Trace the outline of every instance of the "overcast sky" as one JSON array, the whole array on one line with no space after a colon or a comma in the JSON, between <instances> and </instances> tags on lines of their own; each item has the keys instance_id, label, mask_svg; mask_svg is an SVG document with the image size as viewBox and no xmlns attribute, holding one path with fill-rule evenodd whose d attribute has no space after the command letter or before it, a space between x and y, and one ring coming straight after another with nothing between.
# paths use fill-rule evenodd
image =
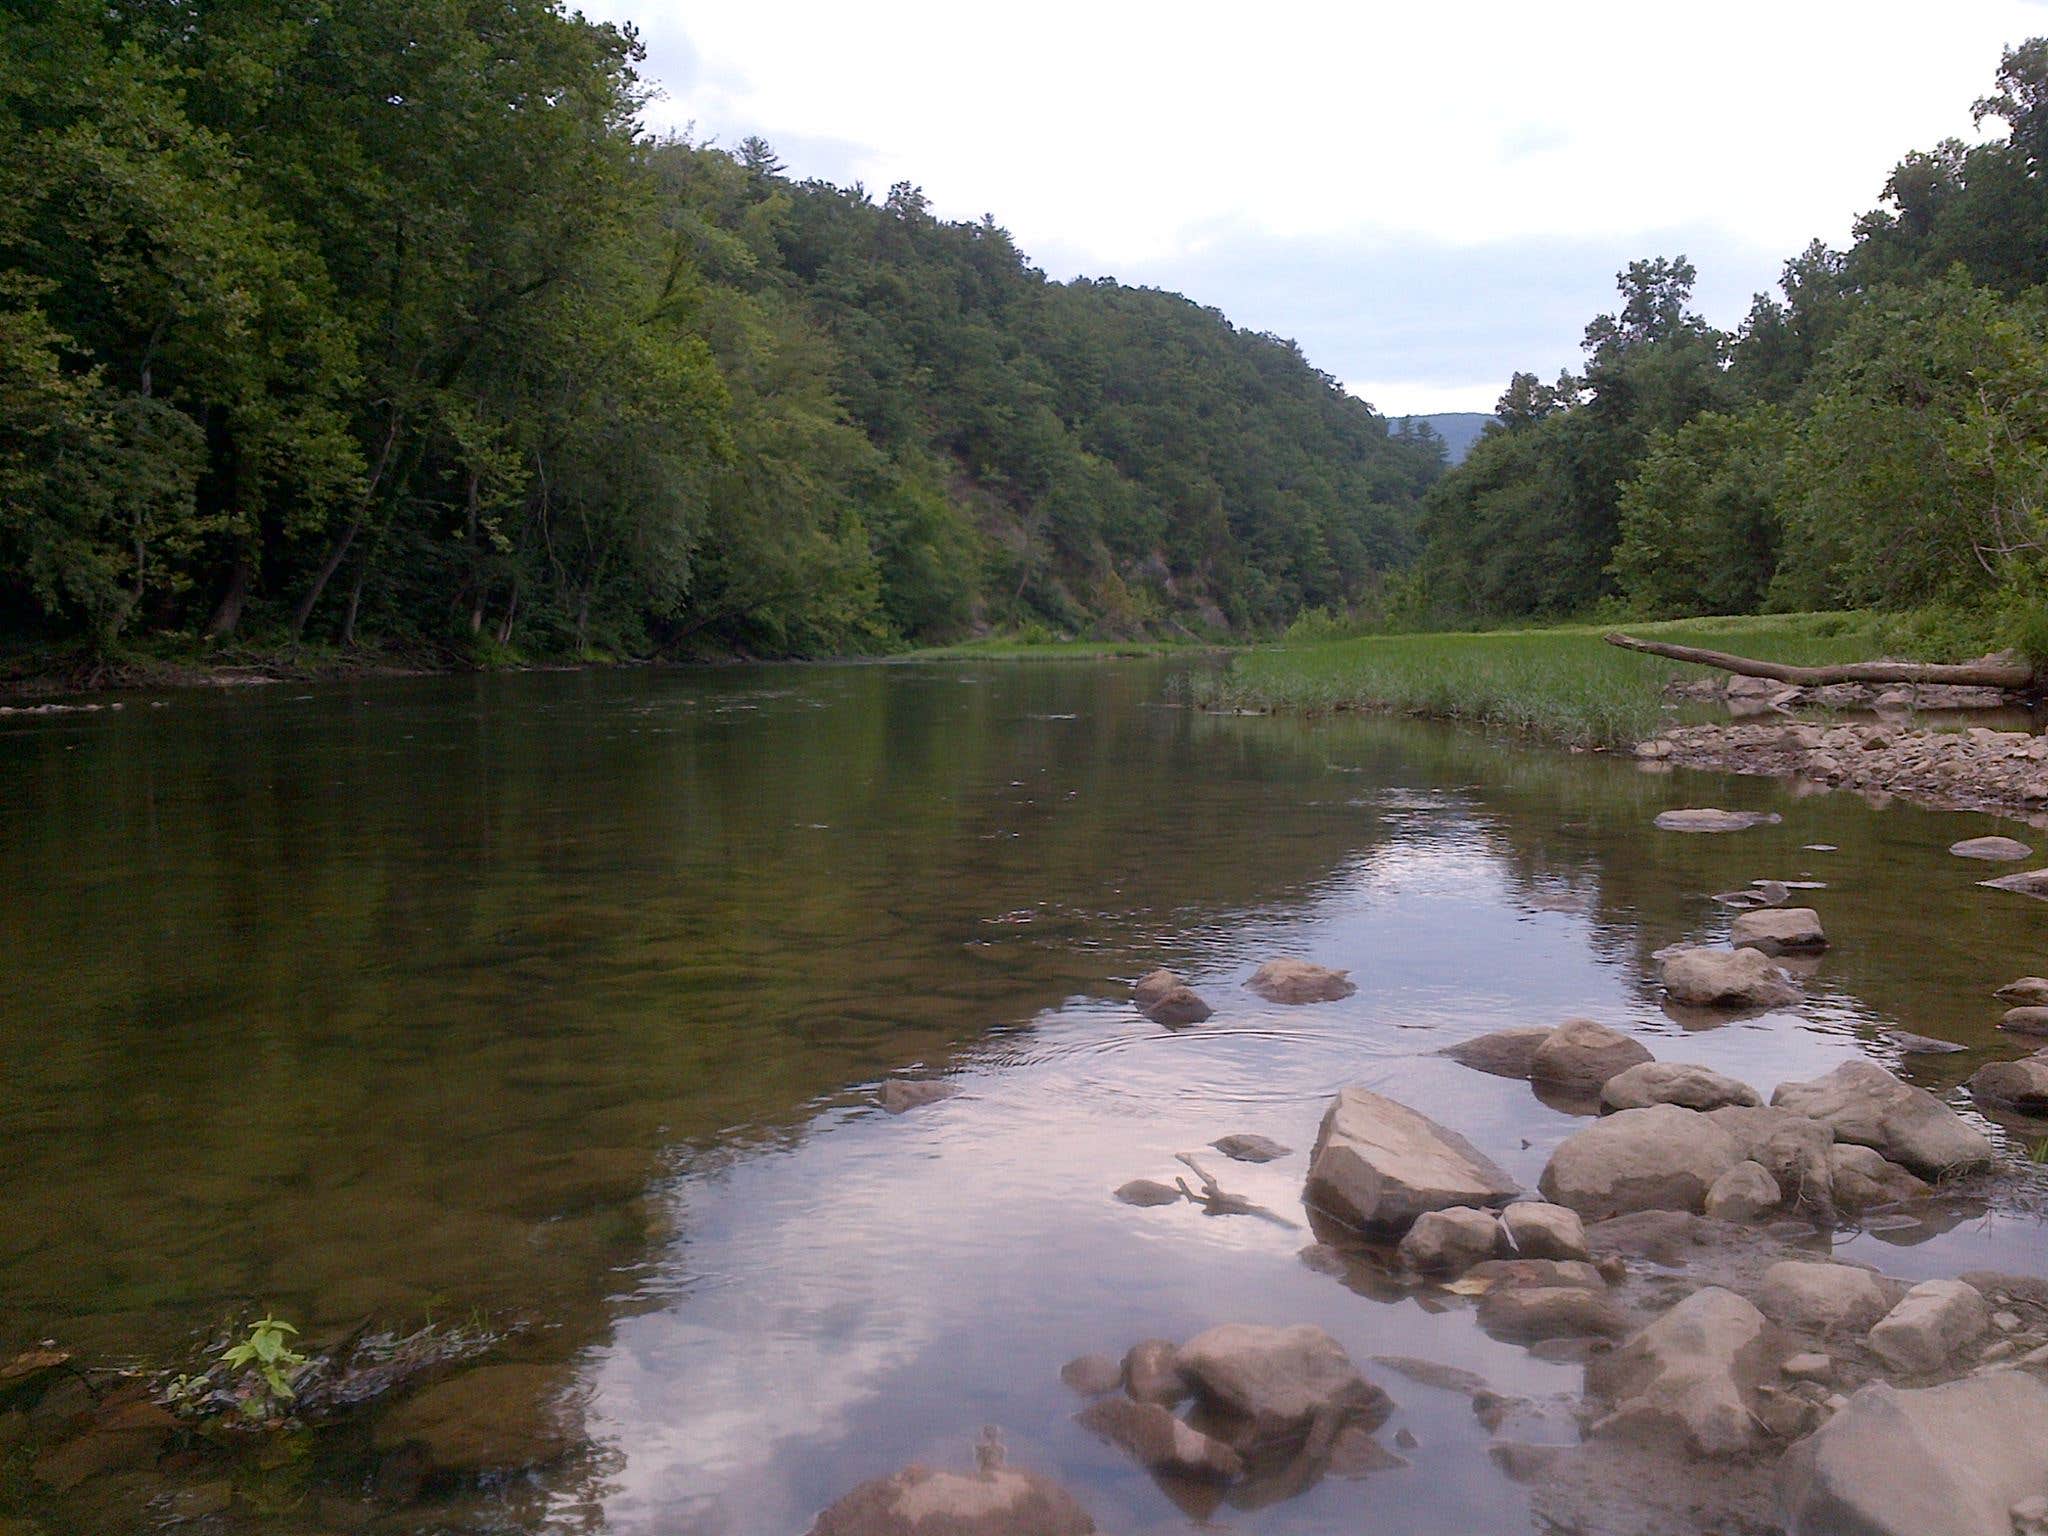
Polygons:
<instances>
[{"instance_id":1,"label":"overcast sky","mask_svg":"<svg viewBox=\"0 0 2048 1536\"><path fill-rule=\"evenodd\" d=\"M1725 3L1715 7L1612 4L1331 5L1043 0L1032 6L790 0L758 5L589 0L590 15L636 23L648 48L647 75L664 90L648 121L730 146L758 132L797 175L864 184L878 196L899 178L920 183L942 217L995 216L1050 276L1101 275L1179 290L1247 327L1294 337L1313 362L1388 413L1490 408L1512 370L1573 366L1584 322L1610 302L1614 272L1636 256L1687 253L1700 269L1697 302L1712 321L1733 326L1787 258L1815 236L1840 244L1904 151L1975 134L1968 109L1990 86L2002 47L2048 30L2048 0Z\"/></svg>"}]
</instances>

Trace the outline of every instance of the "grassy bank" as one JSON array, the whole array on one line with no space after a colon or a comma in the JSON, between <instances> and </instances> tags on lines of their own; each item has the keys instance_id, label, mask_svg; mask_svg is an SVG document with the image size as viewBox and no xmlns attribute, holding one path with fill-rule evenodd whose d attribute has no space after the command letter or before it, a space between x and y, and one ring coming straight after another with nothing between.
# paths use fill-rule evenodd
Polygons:
<instances>
[{"instance_id":1,"label":"grassy bank","mask_svg":"<svg viewBox=\"0 0 2048 1536\"><path fill-rule=\"evenodd\" d=\"M1197 702L1209 707L1316 713L1347 709L1403 712L1537 734L1580 747L1618 746L1641 740L1663 724L1662 691L1670 680L1718 675L1702 668L1626 652L1605 644L1601 636L1618 626L1634 634L1796 664L1832 664L1889 655L1932 660L1962 659L1990 648L1987 636L1923 617L1864 613L1822 613L1476 632L1381 635L1309 644L1287 644L1245 652L1218 676L1189 680Z\"/></svg>"}]
</instances>

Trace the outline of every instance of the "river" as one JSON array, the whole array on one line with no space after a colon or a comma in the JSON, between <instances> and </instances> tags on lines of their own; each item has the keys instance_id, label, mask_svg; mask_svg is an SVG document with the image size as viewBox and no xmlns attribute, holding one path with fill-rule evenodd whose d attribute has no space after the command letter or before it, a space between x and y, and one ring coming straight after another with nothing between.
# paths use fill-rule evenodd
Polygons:
<instances>
[{"instance_id":1,"label":"river","mask_svg":"<svg viewBox=\"0 0 2048 1536\"><path fill-rule=\"evenodd\" d=\"M583 1449L530 1475L391 1491L358 1424L273 1468L244 1469L193 1530L288 1532L565 1530L628 1536L781 1536L857 1482L916 1460L963 1466L983 1424L1000 1425L1011 1459L1066 1482L1106 1532L1177 1531L1205 1518L1074 1423L1062 1362L1228 1321L1322 1324L1353 1354L1432 1357L1528 1398L1519 1438L1570 1440L1578 1369L1490 1339L1442 1296L1355 1289L1304 1261L1303 1158L1334 1089L1364 1082L1464 1132L1527 1185L1582 1117L1432 1053L1485 1030L1585 1016L1633 1031L1661 1058L1708 1063L1763 1089L1866 1054L1943 1094L2011 1044L1990 989L2048 964L2048 904L1989 890L1947 844L2009 824L1522 745L1409 720L1229 718L1177 708L1176 662L572 671L133 696L120 712L0 721L0 1358L47 1338L87 1360L189 1370L220 1327L268 1308L316 1337L359 1324L465 1323L506 1336L495 1357L552 1368L579 1409ZM1385 1536L1524 1529L1527 1496L1486 1458L1489 1435L1460 1394L1372 1372L1395 1396L1406 1465L1213 1519L1248 1533L1371 1528ZM1833 940L1802 1009L1708 1028L1660 1007L1650 952L1727 931L1712 894L1764 877L1809 882ZM2009 1201L1937 1205L1920 1224L1839 1235L1836 1251L1910 1280L1983 1264L2048 1274L2026 1178ZM179 1519L179 1467L113 1472L57 1496L13 1463L0 1484L0 1530L142 1531ZM1126 1179L1185 1176L1181 1151L1290 1223L1113 1202ZM1348 967L1360 990L1342 1002L1287 1009L1260 1001L1242 982L1274 955ZM1129 1006L1130 979L1160 964L1181 969L1217 1010L1199 1028L1165 1031ZM1682 804L1781 811L1783 824L1720 838L1655 832L1655 814ZM898 1117L874 1107L879 1082L942 1073L962 1092ZM1297 1154L1259 1167L1228 1162L1204 1144L1244 1130L1278 1138ZM1965 1044L1961 1055L1900 1057L1892 1027ZM2029 1127L1992 1128L2016 1152Z\"/></svg>"}]
</instances>

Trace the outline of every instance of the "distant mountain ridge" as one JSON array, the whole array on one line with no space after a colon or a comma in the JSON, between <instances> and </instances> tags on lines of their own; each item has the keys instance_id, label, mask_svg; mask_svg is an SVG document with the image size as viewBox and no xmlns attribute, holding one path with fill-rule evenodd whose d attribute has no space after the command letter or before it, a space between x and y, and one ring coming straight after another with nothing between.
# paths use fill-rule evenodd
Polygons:
<instances>
[{"instance_id":1,"label":"distant mountain ridge","mask_svg":"<svg viewBox=\"0 0 2048 1536\"><path fill-rule=\"evenodd\" d=\"M1388 418L1391 426L1398 428L1406 424L1411 430L1424 424L1445 441L1449 465L1455 465L1461 462L1489 424L1498 420L1493 414L1482 412L1454 412Z\"/></svg>"}]
</instances>

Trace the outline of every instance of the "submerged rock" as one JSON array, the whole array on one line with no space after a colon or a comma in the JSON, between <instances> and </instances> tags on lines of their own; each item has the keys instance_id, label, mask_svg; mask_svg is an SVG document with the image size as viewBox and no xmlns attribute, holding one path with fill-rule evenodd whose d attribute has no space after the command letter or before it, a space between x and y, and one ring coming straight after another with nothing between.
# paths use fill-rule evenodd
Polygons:
<instances>
[{"instance_id":1,"label":"submerged rock","mask_svg":"<svg viewBox=\"0 0 2048 1536\"><path fill-rule=\"evenodd\" d=\"M888 1114L899 1115L953 1096L961 1092L957 1085L939 1080L912 1080L894 1079L883 1083L877 1095L877 1102Z\"/></svg>"},{"instance_id":2,"label":"submerged rock","mask_svg":"<svg viewBox=\"0 0 2048 1536\"><path fill-rule=\"evenodd\" d=\"M1879 1320L1890 1309L1890 1299L1874 1274L1852 1265L1827 1262L1783 1261L1766 1269L1756 1302L1766 1316L1788 1327L1819 1332L1863 1331Z\"/></svg>"},{"instance_id":3,"label":"submerged rock","mask_svg":"<svg viewBox=\"0 0 2048 1536\"><path fill-rule=\"evenodd\" d=\"M1527 1080L1532 1074L1535 1053L1555 1031L1546 1027L1526 1027L1495 1031L1445 1047L1437 1053L1474 1069L1493 1075Z\"/></svg>"},{"instance_id":4,"label":"submerged rock","mask_svg":"<svg viewBox=\"0 0 2048 1536\"><path fill-rule=\"evenodd\" d=\"M1179 1188L1148 1179L1138 1179L1127 1182L1114 1191L1114 1198L1125 1204L1142 1207L1160 1206L1180 1202L1185 1196Z\"/></svg>"},{"instance_id":5,"label":"submerged rock","mask_svg":"<svg viewBox=\"0 0 2048 1536\"><path fill-rule=\"evenodd\" d=\"M1385 1408L1385 1395L1365 1379L1336 1340L1312 1324L1281 1328L1230 1323L1208 1330L1179 1347L1178 1363L1205 1405L1244 1423L1248 1439L1259 1443L1303 1435L1320 1416L1335 1413L1373 1414Z\"/></svg>"},{"instance_id":6,"label":"submerged rock","mask_svg":"<svg viewBox=\"0 0 2048 1536\"><path fill-rule=\"evenodd\" d=\"M1893 1028L1882 1031L1883 1037L1905 1054L1957 1054L1968 1050L1965 1046L1899 1029Z\"/></svg>"},{"instance_id":7,"label":"submerged rock","mask_svg":"<svg viewBox=\"0 0 2048 1536\"><path fill-rule=\"evenodd\" d=\"M1764 825L1775 825L1783 820L1778 813L1738 812L1716 809L1680 809L1663 812L1655 818L1655 825L1662 830L1695 833L1717 833L1738 831Z\"/></svg>"},{"instance_id":8,"label":"submerged rock","mask_svg":"<svg viewBox=\"0 0 2048 1536\"><path fill-rule=\"evenodd\" d=\"M1757 949L1768 955L1817 952L1827 947L1827 940L1817 912L1811 908L1783 907L1745 913L1735 919L1731 929L1731 941L1736 949Z\"/></svg>"},{"instance_id":9,"label":"submerged rock","mask_svg":"<svg viewBox=\"0 0 2048 1536\"><path fill-rule=\"evenodd\" d=\"M1601 1090L1600 1100L1603 1113L1670 1103L1691 1110L1705 1111L1731 1105L1761 1106L1761 1096L1751 1087L1701 1064L1649 1061L1631 1067L1607 1080Z\"/></svg>"},{"instance_id":10,"label":"submerged rock","mask_svg":"<svg viewBox=\"0 0 2048 1536\"><path fill-rule=\"evenodd\" d=\"M1037 1474L994 1464L972 1473L945 1472L914 1464L893 1475L863 1483L819 1514L809 1536L1091 1536L1095 1529L1092 1519L1067 1490Z\"/></svg>"},{"instance_id":11,"label":"submerged rock","mask_svg":"<svg viewBox=\"0 0 2048 1536\"><path fill-rule=\"evenodd\" d=\"M1588 1363L1588 1389L1614 1406L1594 1427L1594 1434L1624 1434L1654 1439L1675 1438L1695 1454L1729 1457L1750 1450L1763 1438L1756 1407L1758 1390L1774 1376L1777 1358L1783 1353L1761 1311L1726 1288L1708 1287L1695 1292L1607 1356Z\"/></svg>"},{"instance_id":12,"label":"submerged rock","mask_svg":"<svg viewBox=\"0 0 2048 1536\"><path fill-rule=\"evenodd\" d=\"M1588 1019L1571 1019L1549 1033L1531 1055L1530 1079L1587 1094L1598 1092L1609 1079L1637 1065L1652 1062L1652 1053L1634 1038Z\"/></svg>"},{"instance_id":13,"label":"submerged rock","mask_svg":"<svg viewBox=\"0 0 2048 1536\"><path fill-rule=\"evenodd\" d=\"M160 1405L144 1400L103 1403L75 1435L47 1449L34 1459L31 1470L34 1481L62 1494L97 1476L155 1466L180 1422Z\"/></svg>"},{"instance_id":14,"label":"submerged rock","mask_svg":"<svg viewBox=\"0 0 2048 1536\"><path fill-rule=\"evenodd\" d=\"M1802 994L1794 980L1756 948L1726 951L1704 948L1680 948L1663 954L1660 976L1671 999L1680 1005L1735 1010L1767 1009L1788 1006L1801 1000Z\"/></svg>"},{"instance_id":15,"label":"submerged rock","mask_svg":"<svg viewBox=\"0 0 2048 1536\"><path fill-rule=\"evenodd\" d=\"M1212 1481L1232 1481L1244 1474L1244 1461L1234 1449L1175 1417L1164 1406L1114 1397L1098 1401L1077 1415L1077 1422L1123 1450L1147 1470Z\"/></svg>"},{"instance_id":16,"label":"submerged rock","mask_svg":"<svg viewBox=\"0 0 2048 1536\"><path fill-rule=\"evenodd\" d=\"M2048 978L2033 976L2025 976L1998 988L1995 995L2012 1006L2048 1006Z\"/></svg>"},{"instance_id":17,"label":"submerged rock","mask_svg":"<svg viewBox=\"0 0 2048 1536\"><path fill-rule=\"evenodd\" d=\"M1705 1115L1671 1105L1617 1111L1569 1137L1553 1153L1538 1186L1549 1199L1577 1211L1585 1219L1600 1220L1628 1212L1652 1209L1699 1211L1714 1181L1743 1158L1736 1140Z\"/></svg>"},{"instance_id":18,"label":"submerged rock","mask_svg":"<svg viewBox=\"0 0 2048 1536\"><path fill-rule=\"evenodd\" d=\"M1251 1163L1264 1163L1291 1155L1293 1150L1265 1136L1249 1133L1227 1135L1212 1142L1211 1146L1233 1160Z\"/></svg>"},{"instance_id":19,"label":"submerged rock","mask_svg":"<svg viewBox=\"0 0 2048 1536\"><path fill-rule=\"evenodd\" d=\"M2014 839L2002 836L1987 836L1959 841L1951 845L1948 851L1955 856L1990 861L2017 861L2030 857L2033 851L2029 846Z\"/></svg>"},{"instance_id":20,"label":"submerged rock","mask_svg":"<svg viewBox=\"0 0 2048 1536\"><path fill-rule=\"evenodd\" d=\"M437 1383L402 1402L377 1420L371 1437L374 1448L387 1453L407 1448L422 1453L429 1471L467 1475L514 1471L544 1465L568 1454L581 1443L566 1396L567 1378L564 1371L550 1366L508 1363L473 1368Z\"/></svg>"},{"instance_id":21,"label":"submerged rock","mask_svg":"<svg viewBox=\"0 0 2048 1536\"><path fill-rule=\"evenodd\" d=\"M1888 1159L1921 1174L1936 1175L1988 1165L1996 1157L1991 1143L1930 1093L1897 1080L1887 1069L1867 1061L1853 1060L1814 1080L1781 1084L1772 1097L1773 1105L1829 1124L1836 1139L1872 1147Z\"/></svg>"},{"instance_id":22,"label":"submerged rock","mask_svg":"<svg viewBox=\"0 0 2048 1536\"><path fill-rule=\"evenodd\" d=\"M1174 990L1185 986L1184 979L1170 969L1158 968L1144 975L1133 985L1132 998L1135 1005L1142 1011L1146 1011Z\"/></svg>"},{"instance_id":23,"label":"submerged rock","mask_svg":"<svg viewBox=\"0 0 2048 1536\"><path fill-rule=\"evenodd\" d=\"M1423 1212L1399 1243L1399 1257L1412 1269L1424 1274L1459 1274L1494 1255L1500 1236L1500 1224L1493 1212L1466 1206Z\"/></svg>"},{"instance_id":24,"label":"submerged rock","mask_svg":"<svg viewBox=\"0 0 2048 1536\"><path fill-rule=\"evenodd\" d=\"M1458 1206L1496 1206L1518 1193L1516 1182L1467 1140L1416 1111L1360 1086L1342 1089L1323 1119L1311 1157L1306 1193L1308 1203L1359 1229L1404 1232L1423 1212Z\"/></svg>"},{"instance_id":25,"label":"submerged rock","mask_svg":"<svg viewBox=\"0 0 2048 1536\"><path fill-rule=\"evenodd\" d=\"M1282 1004L1297 1005L1339 1000L1355 993L1357 986L1348 979L1349 972L1294 959L1276 959L1264 963L1254 973L1247 984L1252 990L1269 1001Z\"/></svg>"},{"instance_id":26,"label":"submerged rock","mask_svg":"<svg viewBox=\"0 0 2048 1536\"><path fill-rule=\"evenodd\" d=\"M1626 1315L1603 1291L1579 1286L1495 1285L1481 1297L1478 1314L1480 1327L1494 1338L1525 1344L1554 1338L1621 1337L1629 1331Z\"/></svg>"},{"instance_id":27,"label":"submerged rock","mask_svg":"<svg viewBox=\"0 0 2048 1536\"><path fill-rule=\"evenodd\" d=\"M1929 1374L1953 1365L1958 1354L1991 1327L1991 1314L1983 1295L1961 1280L1935 1279L1916 1285L1871 1329L1868 1341L1871 1349L1899 1371L1914 1374Z\"/></svg>"},{"instance_id":28,"label":"submerged rock","mask_svg":"<svg viewBox=\"0 0 2048 1536\"><path fill-rule=\"evenodd\" d=\"M2012 1536L2012 1508L2025 1500L2048 1495L2048 1386L2027 1372L2005 1371L1914 1391L1877 1383L1859 1390L1827 1424L1789 1451L1778 1469L1778 1485L1791 1536Z\"/></svg>"},{"instance_id":29,"label":"submerged rock","mask_svg":"<svg viewBox=\"0 0 2048 1536\"><path fill-rule=\"evenodd\" d=\"M1122 1371L1117 1361L1100 1354L1089 1354L1070 1360L1060 1371L1061 1380L1068 1387L1082 1396L1095 1397L1117 1390L1122 1384Z\"/></svg>"},{"instance_id":30,"label":"submerged rock","mask_svg":"<svg viewBox=\"0 0 2048 1536\"><path fill-rule=\"evenodd\" d=\"M1980 1069L1969 1079L1968 1086L1979 1103L2032 1116L2048 1115L2048 1051L2022 1060L1990 1063Z\"/></svg>"},{"instance_id":31,"label":"submerged rock","mask_svg":"<svg viewBox=\"0 0 2048 1536\"><path fill-rule=\"evenodd\" d=\"M1501 1213L1500 1224L1506 1251L1516 1256L1532 1259L1585 1261L1590 1257L1583 1222L1578 1213L1565 1206L1541 1201L1526 1201L1509 1204Z\"/></svg>"}]
</instances>

